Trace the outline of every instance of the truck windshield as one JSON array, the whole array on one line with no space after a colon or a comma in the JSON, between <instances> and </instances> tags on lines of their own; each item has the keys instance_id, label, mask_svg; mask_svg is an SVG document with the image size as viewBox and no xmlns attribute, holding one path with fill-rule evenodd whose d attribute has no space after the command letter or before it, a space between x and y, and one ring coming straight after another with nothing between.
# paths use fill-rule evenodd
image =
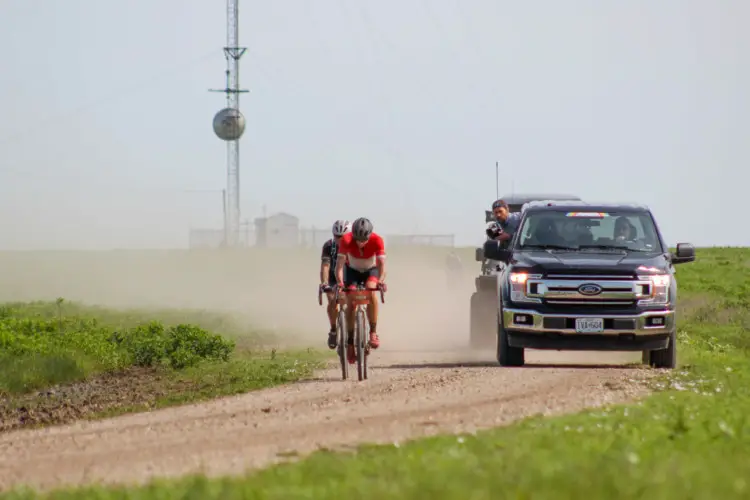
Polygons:
<instances>
[{"instance_id":1,"label":"truck windshield","mask_svg":"<svg viewBox=\"0 0 750 500\"><path fill-rule=\"evenodd\" d=\"M648 212L581 212L544 211L527 214L520 230L516 248L521 249L533 249L582 250L589 249L623 251L658 252L663 251L652 217Z\"/></svg>"}]
</instances>

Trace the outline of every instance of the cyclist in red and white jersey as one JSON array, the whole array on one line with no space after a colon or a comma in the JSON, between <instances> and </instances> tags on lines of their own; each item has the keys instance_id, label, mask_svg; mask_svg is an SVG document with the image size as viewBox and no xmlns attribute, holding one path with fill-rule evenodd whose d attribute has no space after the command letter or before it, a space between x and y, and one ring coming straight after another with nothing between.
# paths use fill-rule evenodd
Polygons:
<instances>
[{"instance_id":1,"label":"cyclist in red and white jersey","mask_svg":"<svg viewBox=\"0 0 750 500\"><path fill-rule=\"evenodd\" d=\"M353 222L350 232L343 236L339 244L336 267L336 278L339 289L354 289L359 284L364 285L367 289L372 290L368 307L368 318L370 325L369 341L371 348L377 349L380 344L377 328L378 310L377 289L382 288L385 292L386 263L386 255L383 237L373 232L373 224L366 218L359 218ZM347 313L347 358L350 363L356 363L356 355L353 343L354 321L354 308L348 302Z\"/></svg>"}]
</instances>

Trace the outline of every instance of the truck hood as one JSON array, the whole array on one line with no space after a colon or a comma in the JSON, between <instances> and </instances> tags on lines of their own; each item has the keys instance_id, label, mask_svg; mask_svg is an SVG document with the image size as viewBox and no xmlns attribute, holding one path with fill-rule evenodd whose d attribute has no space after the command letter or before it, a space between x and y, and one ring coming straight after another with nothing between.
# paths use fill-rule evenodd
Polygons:
<instances>
[{"instance_id":1,"label":"truck hood","mask_svg":"<svg viewBox=\"0 0 750 500\"><path fill-rule=\"evenodd\" d=\"M515 267L529 268L530 272L544 274L548 273L559 274L591 274L624 275L658 273L668 273L669 263L665 254L653 252L605 251L597 250L568 251L548 250L530 250L514 252L511 264Z\"/></svg>"}]
</instances>

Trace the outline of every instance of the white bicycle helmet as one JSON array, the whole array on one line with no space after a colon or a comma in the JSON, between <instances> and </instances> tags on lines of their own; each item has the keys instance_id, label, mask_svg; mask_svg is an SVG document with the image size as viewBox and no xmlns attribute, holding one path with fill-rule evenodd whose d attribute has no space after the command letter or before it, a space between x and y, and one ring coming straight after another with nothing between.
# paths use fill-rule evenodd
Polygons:
<instances>
[{"instance_id":1,"label":"white bicycle helmet","mask_svg":"<svg viewBox=\"0 0 750 500\"><path fill-rule=\"evenodd\" d=\"M332 229L332 233L334 237L341 237L346 233L350 231L350 222L347 220L338 220L333 223Z\"/></svg>"}]
</instances>

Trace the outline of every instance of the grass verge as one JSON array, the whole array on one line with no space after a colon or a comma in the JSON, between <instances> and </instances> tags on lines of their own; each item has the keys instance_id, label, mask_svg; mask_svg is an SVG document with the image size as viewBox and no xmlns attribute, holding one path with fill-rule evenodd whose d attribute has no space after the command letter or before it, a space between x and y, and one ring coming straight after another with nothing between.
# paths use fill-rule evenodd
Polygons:
<instances>
[{"instance_id":1,"label":"grass verge","mask_svg":"<svg viewBox=\"0 0 750 500\"><path fill-rule=\"evenodd\" d=\"M230 320L200 311L187 313L150 311L144 314L133 311L119 312L58 301L54 303L7 304L0 307L0 431L42 424L60 423L201 400L295 381L308 376L322 363L317 352L278 352L262 348L268 341L267 336L246 331L233 336L214 334L194 324L180 323L179 317L228 330L233 326Z\"/></svg>"},{"instance_id":2,"label":"grass verge","mask_svg":"<svg viewBox=\"0 0 750 500\"><path fill-rule=\"evenodd\" d=\"M472 435L438 437L389 446L362 447L356 454L318 453L297 463L276 466L241 478L211 480L199 477L160 482L137 488L81 489L53 492L46 499L150 499L165 498L226 499L355 498L527 499L629 498L680 499L749 498L750 494L750 347L746 331L750 323L750 249L714 249L699 251L698 262L679 268L682 319L679 337L682 368L661 379L658 393L635 405L621 405L553 419L532 418L515 425ZM17 492L1 497L11 499L37 498L33 492Z\"/></svg>"}]
</instances>

